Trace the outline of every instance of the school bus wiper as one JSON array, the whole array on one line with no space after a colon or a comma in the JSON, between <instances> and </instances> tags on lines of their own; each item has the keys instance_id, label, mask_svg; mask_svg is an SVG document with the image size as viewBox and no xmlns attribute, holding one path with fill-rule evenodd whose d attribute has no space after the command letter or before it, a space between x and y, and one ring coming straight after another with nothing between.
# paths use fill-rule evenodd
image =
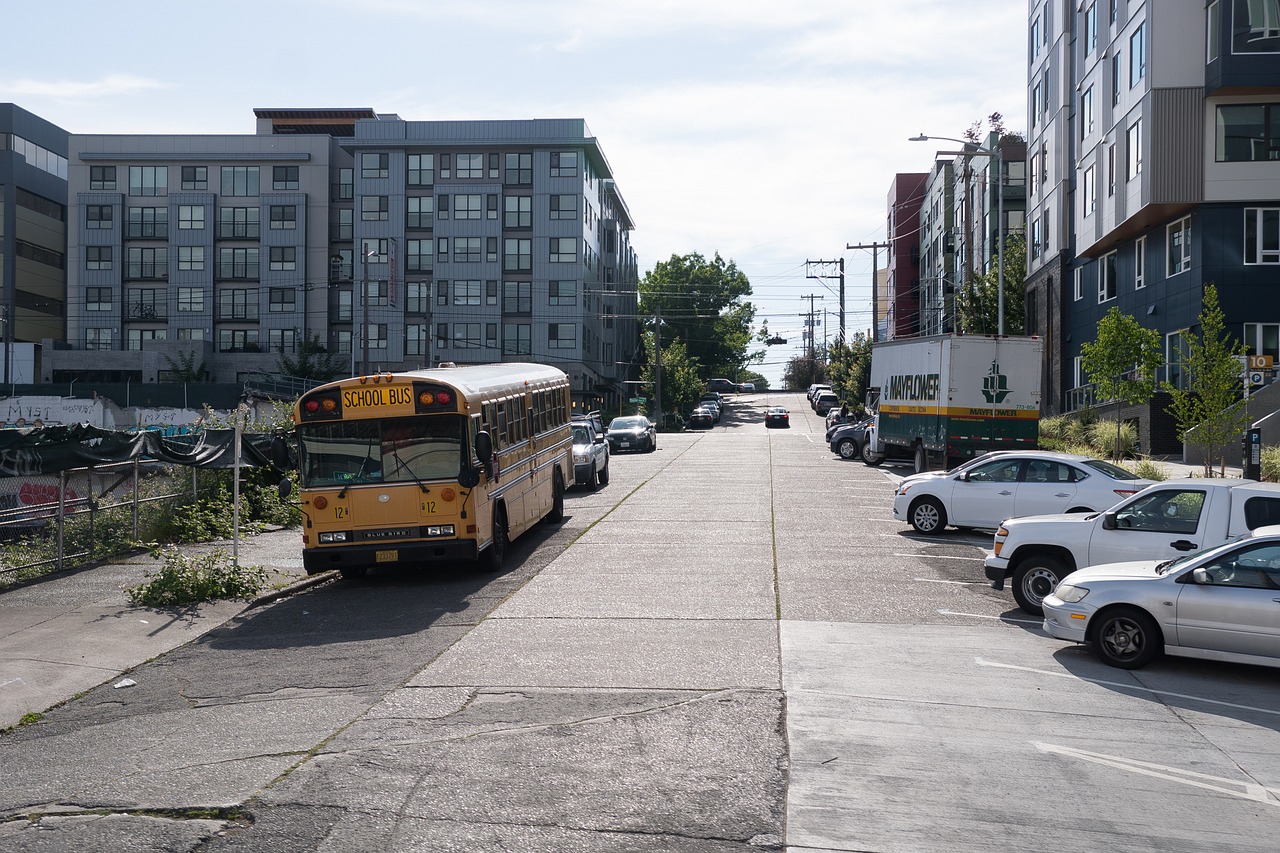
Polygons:
<instances>
[{"instance_id":1,"label":"school bus wiper","mask_svg":"<svg viewBox=\"0 0 1280 853\"><path fill-rule=\"evenodd\" d=\"M419 486L423 494L429 494L430 490L417 476L413 471L401 458L398 453L398 450L393 447L391 453L397 464L398 468L404 469L409 475Z\"/></svg>"}]
</instances>

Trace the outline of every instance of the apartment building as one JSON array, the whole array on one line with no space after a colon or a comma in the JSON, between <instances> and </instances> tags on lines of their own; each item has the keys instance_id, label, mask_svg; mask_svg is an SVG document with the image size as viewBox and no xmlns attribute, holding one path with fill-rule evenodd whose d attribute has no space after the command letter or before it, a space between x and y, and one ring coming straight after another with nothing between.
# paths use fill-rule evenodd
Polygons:
<instances>
[{"instance_id":1,"label":"apartment building","mask_svg":"<svg viewBox=\"0 0 1280 853\"><path fill-rule=\"evenodd\" d=\"M353 373L414 369L447 360L463 364L525 359L555 364L572 376L575 398L588 406L616 398L639 343L636 309L638 263L629 239L633 224L603 151L581 119L416 122L363 109L259 109L253 135L75 135L69 157L68 322L65 344L49 340L43 378L61 382L73 377L111 381L165 381L181 366L199 362L216 382L280 374L281 359L314 344L341 356Z\"/></svg>"},{"instance_id":2,"label":"apartment building","mask_svg":"<svg viewBox=\"0 0 1280 853\"><path fill-rule=\"evenodd\" d=\"M921 209L919 217L920 293L920 335L935 335L955 330L954 297L956 284L954 235L956 226L955 215L955 177L953 161L949 159L936 159L924 182Z\"/></svg>"},{"instance_id":3,"label":"apartment building","mask_svg":"<svg viewBox=\"0 0 1280 853\"><path fill-rule=\"evenodd\" d=\"M927 175L923 173L900 173L895 176L887 198L888 212L887 220L888 250L886 287L890 306L889 311L888 330L890 338L912 337L921 334L923 285L920 274L921 264L920 236L921 214Z\"/></svg>"},{"instance_id":4,"label":"apartment building","mask_svg":"<svg viewBox=\"0 0 1280 853\"><path fill-rule=\"evenodd\" d=\"M7 345L1 353L4 383L35 381L35 348L32 344L46 338L60 339L65 335L66 311L65 296L66 280L68 132L12 103L0 103L0 328L0 337Z\"/></svg>"},{"instance_id":5,"label":"apartment building","mask_svg":"<svg viewBox=\"0 0 1280 853\"><path fill-rule=\"evenodd\" d=\"M1046 148L1031 147L1031 157L1048 152L1040 164L1057 182L1036 193L1033 216L1068 223L1069 278L1061 290L1061 361L1055 366L1063 392L1061 407L1068 411L1097 402L1080 367L1080 346L1095 339L1097 322L1113 305L1164 336L1167 380L1180 385L1185 332L1195 327L1205 283L1216 283L1229 330L1254 353L1280 357L1280 311L1269 297L1280 278L1280 19L1273 2L1091 0L1068 7L1053 22L1063 29L1051 58L1070 71L1071 120L1058 122ZM1144 446L1155 452L1175 452L1179 447L1158 399L1123 415L1138 422ZM1031 4L1031 39L1035 41L1038 23L1054 17L1050 0ZM1058 66L1032 58L1030 84L1033 89ZM1041 245L1038 272L1052 267L1050 245Z\"/></svg>"}]
</instances>

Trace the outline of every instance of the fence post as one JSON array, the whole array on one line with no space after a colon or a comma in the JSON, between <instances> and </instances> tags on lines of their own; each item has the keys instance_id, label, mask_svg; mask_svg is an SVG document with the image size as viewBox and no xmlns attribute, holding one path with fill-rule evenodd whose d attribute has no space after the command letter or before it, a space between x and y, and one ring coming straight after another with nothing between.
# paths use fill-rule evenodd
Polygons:
<instances>
[{"instance_id":1,"label":"fence post","mask_svg":"<svg viewBox=\"0 0 1280 853\"><path fill-rule=\"evenodd\" d=\"M94 558L96 551L96 535L95 524L97 503L94 498L93 491L93 468L91 465L88 470L86 493L89 509L89 549L88 554L90 561Z\"/></svg>"},{"instance_id":2,"label":"fence post","mask_svg":"<svg viewBox=\"0 0 1280 853\"><path fill-rule=\"evenodd\" d=\"M136 456L133 461L133 490L132 511L133 533L133 541L138 541L139 535L139 471L140 461Z\"/></svg>"},{"instance_id":3,"label":"fence post","mask_svg":"<svg viewBox=\"0 0 1280 853\"><path fill-rule=\"evenodd\" d=\"M56 564L58 572L63 569L64 559L64 527L65 505L65 496L67 481L67 474L65 470L59 472L58 512L56 517L57 537L57 557Z\"/></svg>"}]
</instances>

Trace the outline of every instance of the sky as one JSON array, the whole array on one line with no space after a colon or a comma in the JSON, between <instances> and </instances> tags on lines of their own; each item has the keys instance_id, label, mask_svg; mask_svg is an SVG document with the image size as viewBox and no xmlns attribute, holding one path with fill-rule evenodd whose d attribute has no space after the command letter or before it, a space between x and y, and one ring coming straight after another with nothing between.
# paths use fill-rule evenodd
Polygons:
<instances>
[{"instance_id":1,"label":"sky","mask_svg":"<svg viewBox=\"0 0 1280 853\"><path fill-rule=\"evenodd\" d=\"M118 0L112 4L71 0L55 4L9 3L0 15L6 48L0 54L0 101L11 101L73 133L255 133L254 108L366 107L410 120L581 118L597 138L635 222L632 238L642 275L660 261L689 253L732 260L751 282L758 320L789 343L768 348L758 370L778 386L787 361L800 353L804 313L825 312L825 335L836 337L839 305L837 280L806 278L807 261L846 259L846 331L870 330L872 253L845 246L885 240L886 198L895 172L928 172L935 151L955 148L950 142L909 143L916 134L959 137L974 122L1000 111L1009 130L1025 131L1026 4L1009 0L423 0L163 0Z\"/></svg>"}]
</instances>

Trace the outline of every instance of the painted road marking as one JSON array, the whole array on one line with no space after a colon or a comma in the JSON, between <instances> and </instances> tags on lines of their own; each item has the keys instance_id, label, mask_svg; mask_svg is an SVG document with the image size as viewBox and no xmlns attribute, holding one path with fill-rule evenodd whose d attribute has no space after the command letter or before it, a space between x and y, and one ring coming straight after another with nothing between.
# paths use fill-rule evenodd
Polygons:
<instances>
[{"instance_id":1,"label":"painted road marking","mask_svg":"<svg viewBox=\"0 0 1280 853\"><path fill-rule=\"evenodd\" d=\"M971 582L935 579L923 578L913 578L914 581L920 582L946 584L959 585L986 585L984 582Z\"/></svg>"},{"instance_id":2,"label":"painted road marking","mask_svg":"<svg viewBox=\"0 0 1280 853\"><path fill-rule=\"evenodd\" d=\"M945 610L936 611L939 615L954 616L993 620L1012 623L1039 625L1043 625L1043 620L1022 619L1011 617L968 613Z\"/></svg>"},{"instance_id":3,"label":"painted road marking","mask_svg":"<svg viewBox=\"0 0 1280 853\"><path fill-rule=\"evenodd\" d=\"M1191 700L1207 704L1276 716L1280 716L1280 710L1256 707L1207 698L1197 695L1157 689L1136 684L1081 677L1067 672L1050 671L991 661L979 657L974 660L980 666L1007 669L1075 680L1116 688L1147 692L1153 694Z\"/></svg>"},{"instance_id":4,"label":"painted road marking","mask_svg":"<svg viewBox=\"0 0 1280 853\"><path fill-rule=\"evenodd\" d=\"M973 560L978 558L971 556L954 556L946 555L924 554L893 553L892 556L899 557L908 557L926 559L942 559L965 560Z\"/></svg>"},{"instance_id":5,"label":"painted road marking","mask_svg":"<svg viewBox=\"0 0 1280 853\"><path fill-rule=\"evenodd\" d=\"M1256 783L1234 780L1137 760L1086 751L1074 748L1032 741L1033 745L1040 751L1078 759L1129 772L1213 791L1267 805L1280 807L1275 795L1280 795L1280 788L1269 788Z\"/></svg>"}]
</instances>

